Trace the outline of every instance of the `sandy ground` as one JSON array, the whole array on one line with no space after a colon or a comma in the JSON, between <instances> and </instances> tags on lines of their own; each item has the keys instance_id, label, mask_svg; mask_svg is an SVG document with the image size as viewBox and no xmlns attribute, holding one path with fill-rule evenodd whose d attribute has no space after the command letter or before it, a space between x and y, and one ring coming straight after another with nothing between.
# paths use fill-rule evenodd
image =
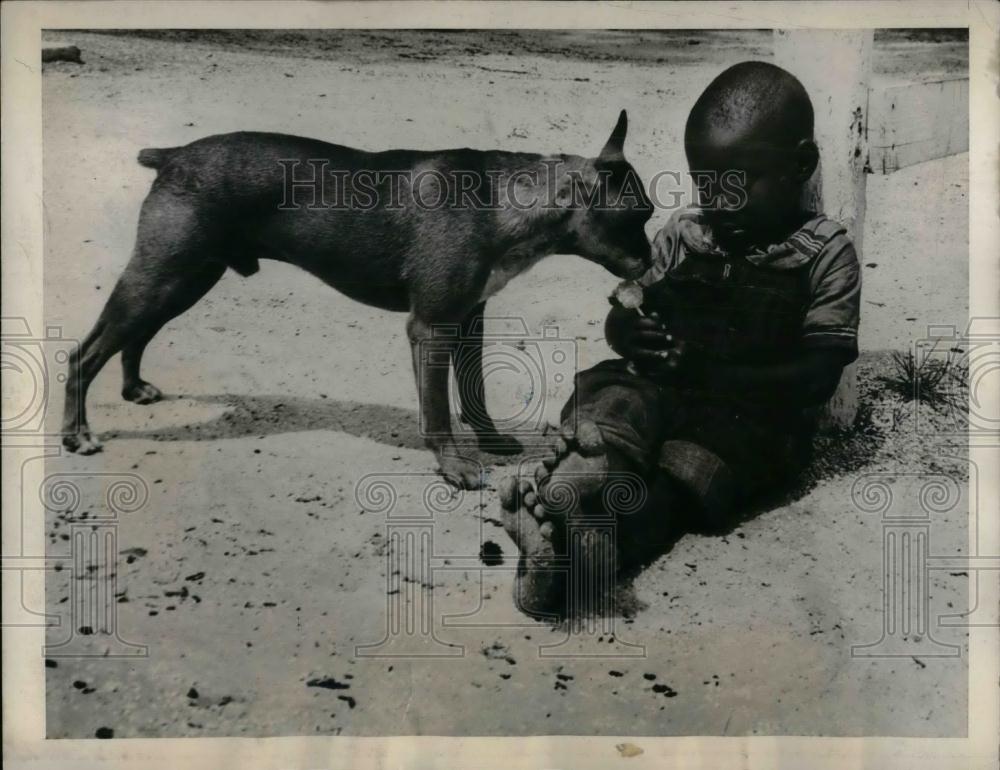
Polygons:
<instances>
[{"instance_id":1,"label":"sandy ground","mask_svg":"<svg viewBox=\"0 0 1000 770\"><path fill-rule=\"evenodd\" d=\"M916 433L912 408L891 399L878 384L890 349L904 349L931 323L964 327L967 316L967 155L869 179L861 376L866 400L864 430L855 437L824 441L811 482L723 537L686 536L625 588L627 611L609 633L575 635L519 616L509 598L516 550L499 527L493 489L462 495L434 519L435 572L428 577L402 566L399 586L451 620L418 650L458 657L377 658L355 649L385 637L387 601L386 517L355 499L365 474L391 474L401 511L420 512L426 489L434 493L433 459L420 445L403 318L354 303L293 268L269 262L251 279L228 274L205 300L165 329L146 353L144 375L171 396L150 408L121 402L119 366L113 361L94 384L89 398L92 425L108 440L100 456L52 458L48 473L79 473L80 505L50 513L50 556L66 558L65 569L48 576L48 611L65 614L74 587L93 586L93 575L73 569L65 533L84 513L97 516L109 474L137 474L149 488L148 503L118 519L117 626L121 639L149 646L145 658L55 658L46 678L49 737L89 737L108 727L115 737L325 734L699 734L956 735L965 733L965 658L852 658L851 647L881 637L882 521L851 504L851 487L862 472L889 472L898 504L916 509L920 473L944 472L967 491L962 462ZM457 146L596 153L623 106L631 115L626 152L644 179L659 169L684 169L680 136L688 108L707 81L728 63L766 54L767 37L727 36L627 46L610 34L593 54L580 39L540 41L511 33L473 42L450 35L342 38L293 58L299 41L277 41L265 56L249 54L222 40L201 44L60 32L82 48L85 65L48 65L44 76L45 316L76 338L89 330L130 252L139 205L153 176L133 160L141 147L178 145L208 134L243 129L291 132L369 148ZM490 315L524 321L526 349L552 325L582 369L608 356L601 327L614 277L578 258L559 255L512 282L489 306ZM925 46L898 42L880 49L879 76L895 80L952 64ZM933 519L933 553L959 553L965 543L965 500ZM967 576L931 572L931 615L966 606ZM512 415L524 401L524 380L502 374L488 386L493 412ZM541 406L552 419L569 393L567 381L550 383ZM944 628L935 636L964 650L965 632ZM99 633L79 641L96 656L109 648ZM493 481L516 467L485 456ZM657 212L650 233L670 212Z\"/></svg>"}]
</instances>

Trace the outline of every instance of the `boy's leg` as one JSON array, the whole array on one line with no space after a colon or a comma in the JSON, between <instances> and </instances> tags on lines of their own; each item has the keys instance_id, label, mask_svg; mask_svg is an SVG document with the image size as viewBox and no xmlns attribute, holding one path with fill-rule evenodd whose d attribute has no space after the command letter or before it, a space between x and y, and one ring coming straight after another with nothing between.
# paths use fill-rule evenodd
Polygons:
<instances>
[{"instance_id":1,"label":"boy's leg","mask_svg":"<svg viewBox=\"0 0 1000 770\"><path fill-rule=\"evenodd\" d=\"M606 509L601 498L611 485L628 478L634 495L646 495L642 480L655 458L661 420L658 387L651 382L627 371L623 361L608 361L578 375L576 393L564 409L561 428L554 441L553 452L535 471L533 482L514 479L501 493L506 529L522 553L514 594L520 609L532 613L564 610L567 572L587 568L613 576L615 556L609 545L607 532L615 533L614 512ZM552 564L561 559L561 569L553 569Z\"/></svg>"}]
</instances>

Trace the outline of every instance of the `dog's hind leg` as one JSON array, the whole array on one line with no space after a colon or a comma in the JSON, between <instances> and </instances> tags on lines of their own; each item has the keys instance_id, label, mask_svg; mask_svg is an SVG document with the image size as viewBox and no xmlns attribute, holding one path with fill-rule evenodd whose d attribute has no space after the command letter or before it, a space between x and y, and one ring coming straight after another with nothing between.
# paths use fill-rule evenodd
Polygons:
<instances>
[{"instance_id":1,"label":"dog's hind leg","mask_svg":"<svg viewBox=\"0 0 1000 770\"><path fill-rule=\"evenodd\" d=\"M122 348L122 371L123 375L122 396L125 400L140 404L154 403L162 398L162 394L157 387L141 378L140 373L141 358L147 345L165 324L189 309L211 289L223 275L226 266L220 263L208 262L191 272L158 288L158 305L136 322L137 332Z\"/></svg>"},{"instance_id":2,"label":"dog's hind leg","mask_svg":"<svg viewBox=\"0 0 1000 770\"><path fill-rule=\"evenodd\" d=\"M226 269L224 264L199 257L196 262L187 254L172 252L166 255L160 247L147 251L138 249L117 283L93 330L70 356L63 421L63 444L71 451L89 454L100 450L100 444L92 435L87 422L85 401L90 384L111 357L122 350L125 379L123 395L136 401L160 393L139 378L139 364L143 349L163 325L190 307L218 281Z\"/></svg>"},{"instance_id":3,"label":"dog's hind leg","mask_svg":"<svg viewBox=\"0 0 1000 770\"><path fill-rule=\"evenodd\" d=\"M486 409L483 367L483 316L485 301L476 306L462 322L460 340L452 349L452 362L458 389L462 420L471 426L476 434L480 448L495 454L507 455L520 453L524 447L512 436L500 433Z\"/></svg>"},{"instance_id":4,"label":"dog's hind leg","mask_svg":"<svg viewBox=\"0 0 1000 770\"><path fill-rule=\"evenodd\" d=\"M140 367L142 354L155 333L147 334L145 338L128 344L122 349L122 369L123 375L122 396L124 400L140 404L149 404L161 400L162 392L154 385L142 379L140 375Z\"/></svg>"}]
</instances>

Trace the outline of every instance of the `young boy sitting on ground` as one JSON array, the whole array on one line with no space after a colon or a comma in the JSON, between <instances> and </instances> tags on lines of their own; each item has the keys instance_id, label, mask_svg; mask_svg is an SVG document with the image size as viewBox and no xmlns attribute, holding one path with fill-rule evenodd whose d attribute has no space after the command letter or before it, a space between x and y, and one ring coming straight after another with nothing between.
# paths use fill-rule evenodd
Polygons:
<instances>
[{"instance_id":1,"label":"young boy sitting on ground","mask_svg":"<svg viewBox=\"0 0 1000 770\"><path fill-rule=\"evenodd\" d=\"M566 536L573 525L608 517L615 522L617 568L649 556L647 546L683 519L685 528L714 529L725 526L748 498L786 483L808 456L812 425L806 414L832 397L844 366L856 358L861 276L856 252L843 227L820 213L801 209L802 191L818 164L811 103L802 83L781 68L763 62L745 62L727 69L711 83L694 105L685 128L685 153L698 189L698 207L678 211L653 240L653 265L639 281L644 296L640 312L614 300L606 324L606 339L622 359L606 361L577 375L575 396L564 408L553 455L537 469L534 483L514 480L501 493L506 529L521 551L514 600L529 614L565 610L567 569L552 569L569 558L569 570L608 570L595 562L612 557L596 539ZM613 480L642 478L649 499L637 514L616 514L603 499Z\"/></svg>"}]
</instances>

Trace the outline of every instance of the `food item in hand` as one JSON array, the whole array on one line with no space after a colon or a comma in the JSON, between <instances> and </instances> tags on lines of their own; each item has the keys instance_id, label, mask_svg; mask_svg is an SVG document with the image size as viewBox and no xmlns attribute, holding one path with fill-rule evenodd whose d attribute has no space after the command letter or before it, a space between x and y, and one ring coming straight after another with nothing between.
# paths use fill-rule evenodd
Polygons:
<instances>
[{"instance_id":1,"label":"food item in hand","mask_svg":"<svg viewBox=\"0 0 1000 770\"><path fill-rule=\"evenodd\" d=\"M644 315L641 308L644 299L643 288L639 283L633 280L625 280L620 283L614 291L613 295L616 301L624 308L637 311L640 315Z\"/></svg>"}]
</instances>

